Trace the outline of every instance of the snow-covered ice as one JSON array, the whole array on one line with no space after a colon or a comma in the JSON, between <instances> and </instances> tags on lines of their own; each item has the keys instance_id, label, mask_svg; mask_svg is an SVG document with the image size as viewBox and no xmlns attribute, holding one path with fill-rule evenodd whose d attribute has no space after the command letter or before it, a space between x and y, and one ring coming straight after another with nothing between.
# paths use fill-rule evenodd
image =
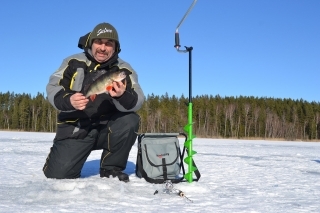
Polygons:
<instances>
[{"instance_id":1,"label":"snow-covered ice","mask_svg":"<svg viewBox=\"0 0 320 213\"><path fill-rule=\"evenodd\" d=\"M193 202L173 194L162 193L162 185L149 183L135 176L135 167L137 150L136 143L132 148L127 165L126 171L130 176L130 183L124 183L112 178L99 178L99 163L101 151L93 151L86 162L82 171L82 177L78 179L66 180L46 179L42 172L42 168L52 143L54 133L14 132L0 131L0 212L8 213L13 212L96 212L208 212L221 212L225 213L248 212L291 212L320 212L320 143L252 140L201 139L196 137L193 141L193 149L198 152L193 158L202 176L199 182L174 184L176 188L184 192ZM159 193L154 195L155 190L159 190Z\"/></svg>"}]
</instances>

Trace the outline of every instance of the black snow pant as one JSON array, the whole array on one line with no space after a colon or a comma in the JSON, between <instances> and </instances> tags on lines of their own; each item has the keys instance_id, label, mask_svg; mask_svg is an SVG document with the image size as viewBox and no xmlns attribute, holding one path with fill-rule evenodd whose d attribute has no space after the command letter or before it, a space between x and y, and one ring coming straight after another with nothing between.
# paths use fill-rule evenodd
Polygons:
<instances>
[{"instance_id":1,"label":"black snow pant","mask_svg":"<svg viewBox=\"0 0 320 213\"><path fill-rule=\"evenodd\" d=\"M130 150L135 142L140 122L140 116L132 112L130 113L118 113L114 115L109 119L107 124L101 124L91 129L86 137L82 139L72 139L54 140L53 146L51 148L43 169L44 174L48 178L67 179L78 178L80 177L82 168L85 162L92 150L104 149L103 150L100 163L100 168L109 170L116 168L119 170L125 170Z\"/></svg>"}]
</instances>

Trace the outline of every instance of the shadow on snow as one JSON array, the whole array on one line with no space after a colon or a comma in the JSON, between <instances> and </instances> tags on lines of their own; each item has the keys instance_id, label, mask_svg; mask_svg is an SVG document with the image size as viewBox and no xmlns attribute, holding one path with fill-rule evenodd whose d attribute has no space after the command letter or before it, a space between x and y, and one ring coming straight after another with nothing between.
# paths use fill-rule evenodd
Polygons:
<instances>
[{"instance_id":1,"label":"shadow on snow","mask_svg":"<svg viewBox=\"0 0 320 213\"><path fill-rule=\"evenodd\" d=\"M81 174L81 178L91 177L92 176L99 175L100 165L100 160L93 160L89 161L86 161L82 169ZM135 163L128 161L126 167L127 168L123 171L129 175L134 174L135 172Z\"/></svg>"}]
</instances>

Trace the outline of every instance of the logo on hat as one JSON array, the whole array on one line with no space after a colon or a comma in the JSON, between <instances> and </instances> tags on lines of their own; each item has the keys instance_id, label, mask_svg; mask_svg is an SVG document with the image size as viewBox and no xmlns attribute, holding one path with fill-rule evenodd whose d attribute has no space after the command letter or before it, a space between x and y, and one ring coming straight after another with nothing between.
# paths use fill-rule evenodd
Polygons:
<instances>
[{"instance_id":1,"label":"logo on hat","mask_svg":"<svg viewBox=\"0 0 320 213\"><path fill-rule=\"evenodd\" d=\"M108 33L106 32L111 33L112 33L112 30L110 29L104 28L106 29L99 29L97 32L97 36L98 36L103 33Z\"/></svg>"}]
</instances>

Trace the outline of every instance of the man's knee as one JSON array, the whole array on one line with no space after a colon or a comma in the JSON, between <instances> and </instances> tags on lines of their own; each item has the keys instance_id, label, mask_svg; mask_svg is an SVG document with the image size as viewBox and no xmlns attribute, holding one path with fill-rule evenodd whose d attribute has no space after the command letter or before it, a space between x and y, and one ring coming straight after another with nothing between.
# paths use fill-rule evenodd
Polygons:
<instances>
[{"instance_id":1,"label":"man's knee","mask_svg":"<svg viewBox=\"0 0 320 213\"><path fill-rule=\"evenodd\" d=\"M59 166L54 167L52 166L48 166L47 163L44 166L43 171L44 175L48 178L59 179L72 179L79 178L80 176L80 172L77 173L77 172L70 170L72 171L62 168L64 167L57 167Z\"/></svg>"},{"instance_id":2,"label":"man's knee","mask_svg":"<svg viewBox=\"0 0 320 213\"><path fill-rule=\"evenodd\" d=\"M47 161L44 166L43 168L43 172L46 177L49 178L60 179L64 179L65 177L65 172L57 171L54 167L50 166L49 167L49 162Z\"/></svg>"},{"instance_id":3,"label":"man's knee","mask_svg":"<svg viewBox=\"0 0 320 213\"><path fill-rule=\"evenodd\" d=\"M50 169L46 168L46 165L43 170L44 175L48 178L59 179L66 179L66 174L65 172L57 171Z\"/></svg>"},{"instance_id":4,"label":"man's knee","mask_svg":"<svg viewBox=\"0 0 320 213\"><path fill-rule=\"evenodd\" d=\"M72 179L80 177L80 174L81 170L78 171L78 168L76 172L75 170L78 167L76 167L69 163L66 163L70 161L66 160L60 159L56 157L55 156L51 149L51 151L44 165L43 170L44 175L48 178L61 179Z\"/></svg>"}]
</instances>

